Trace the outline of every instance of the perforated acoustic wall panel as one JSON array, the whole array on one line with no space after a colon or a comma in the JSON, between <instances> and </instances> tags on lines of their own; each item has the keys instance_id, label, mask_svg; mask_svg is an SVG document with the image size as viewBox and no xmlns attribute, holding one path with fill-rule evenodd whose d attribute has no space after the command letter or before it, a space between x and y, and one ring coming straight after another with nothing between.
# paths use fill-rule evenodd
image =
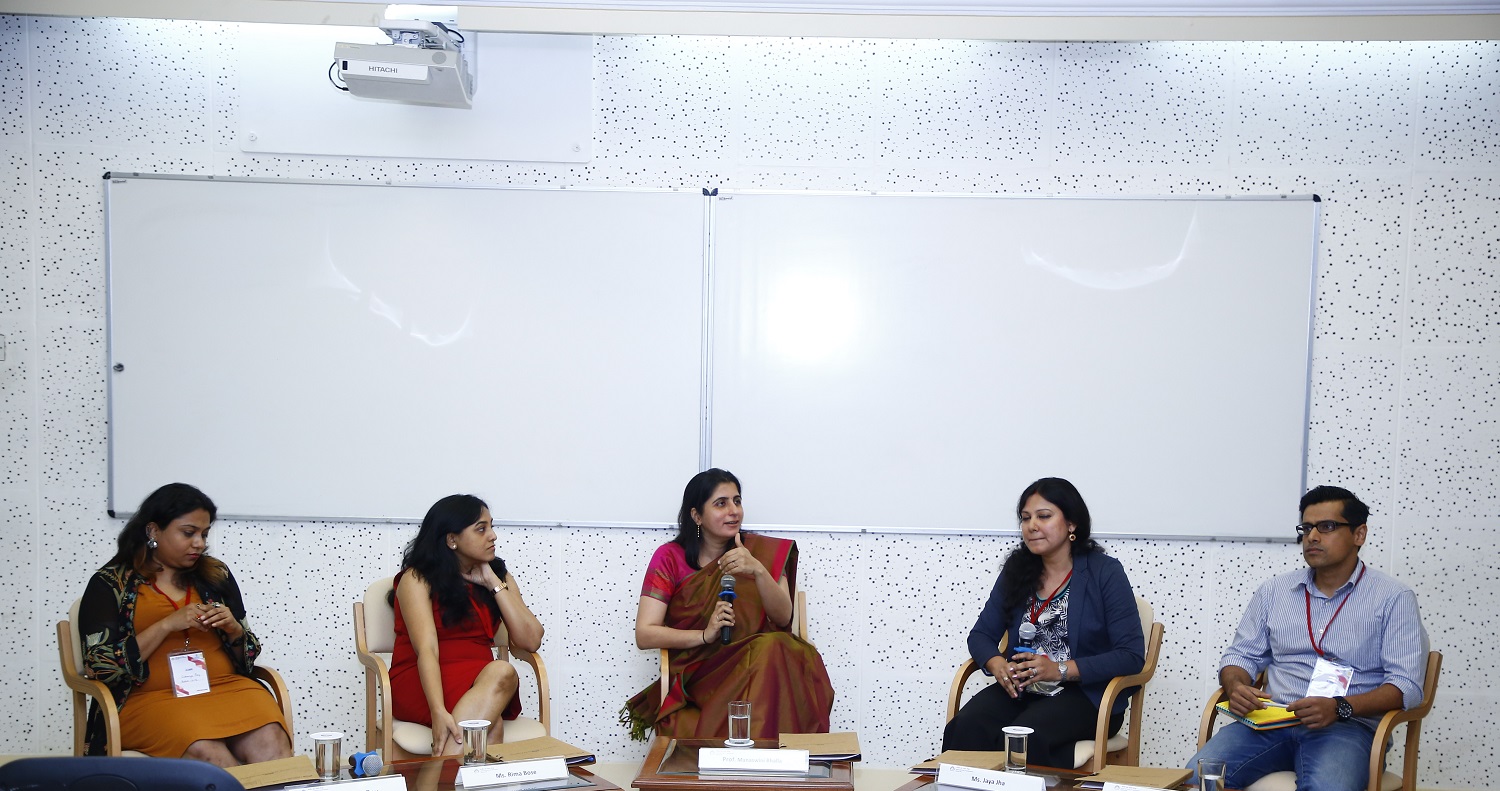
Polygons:
<instances>
[{"instance_id":1,"label":"perforated acoustic wall panel","mask_svg":"<svg viewBox=\"0 0 1500 791\"><path fill-rule=\"evenodd\" d=\"M256 76L235 70L237 25L0 16L0 330L8 344L0 370L0 518L7 561L0 565L0 617L8 637L0 651L1 753L67 750L70 728L51 629L111 549L120 524L105 517L104 281L100 175L107 170L432 183L988 192L1042 195L1320 193L1323 207L1308 480L1348 484L1374 507L1365 559L1416 586L1434 646L1448 653L1441 696L1423 737L1422 787L1484 787L1496 760L1495 625L1500 616L1500 403L1500 43L1063 44L667 37L601 38L595 43L595 159L584 165L243 155L233 145L239 89ZM812 630L837 687L833 726L859 730L870 765L905 766L937 750L947 683L1010 540L998 537L798 534ZM370 579L393 573L411 526L248 522L216 525L213 549L237 571L271 663L295 689L299 749L310 731L335 726L361 738L362 686L352 644L349 606ZM506 530L499 545L544 624L558 735L616 761L643 756L615 720L622 701L654 678L655 657L633 647L632 622L643 566L665 534L643 531L589 532L540 527ZM1147 705L1144 760L1173 765L1190 755L1201 699L1213 683L1216 660L1257 582L1301 563L1291 544L1112 541L1107 545L1167 626L1164 656ZM962 498L1003 525L1012 519L1014 491L932 492L933 497ZM663 519L675 511L677 491L661 492ZM1173 481L1160 481L1161 508L1172 508ZM745 497L753 521L757 486L748 479ZM1207 533L1221 514L1200 514Z\"/></svg>"}]
</instances>

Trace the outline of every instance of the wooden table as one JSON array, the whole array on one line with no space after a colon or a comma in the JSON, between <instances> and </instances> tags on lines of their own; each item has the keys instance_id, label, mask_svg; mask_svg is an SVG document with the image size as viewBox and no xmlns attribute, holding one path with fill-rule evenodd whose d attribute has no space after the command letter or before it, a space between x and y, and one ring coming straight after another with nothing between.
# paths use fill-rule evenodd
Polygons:
<instances>
[{"instance_id":1,"label":"wooden table","mask_svg":"<svg viewBox=\"0 0 1500 791\"><path fill-rule=\"evenodd\" d=\"M398 774L404 777L409 791L453 791L458 771L462 765L460 757L451 756L444 758L431 758L396 761L386 765L382 775ZM593 774L582 766L574 766L569 769L577 777L590 781L591 785L577 787L566 791L622 791L620 787L603 778Z\"/></svg>"},{"instance_id":2,"label":"wooden table","mask_svg":"<svg viewBox=\"0 0 1500 791\"><path fill-rule=\"evenodd\" d=\"M666 737L658 736L653 743L640 772L631 785L643 791L771 791L775 789L795 788L810 791L853 791L851 762L846 761L829 762L830 776L825 778L774 776L757 777L684 774L659 774L658 770L672 741ZM758 740L754 746L760 748L777 748L777 740ZM703 746L722 746L722 741L708 742L703 740Z\"/></svg>"}]
</instances>

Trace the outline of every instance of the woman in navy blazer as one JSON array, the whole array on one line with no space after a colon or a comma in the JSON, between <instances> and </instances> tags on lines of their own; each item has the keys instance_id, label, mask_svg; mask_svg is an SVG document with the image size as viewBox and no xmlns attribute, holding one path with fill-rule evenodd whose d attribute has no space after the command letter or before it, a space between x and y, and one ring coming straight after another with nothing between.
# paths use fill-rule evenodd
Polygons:
<instances>
[{"instance_id":1,"label":"woman in navy blazer","mask_svg":"<svg viewBox=\"0 0 1500 791\"><path fill-rule=\"evenodd\" d=\"M1074 485L1062 478L1043 478L1025 488L1016 509L1023 541L1007 557L988 600L967 640L972 658L998 682L981 691L963 707L945 729L943 749L1002 751L1004 727L1014 725L1033 727L1028 757L1031 764L1072 768L1073 743L1092 738L1103 692L1111 678L1140 672L1144 664L1144 639L1132 588L1120 563L1107 555L1090 537L1091 521L1087 507ZM1111 733L1119 731L1129 696L1121 696L1114 704L1110 721ZM1008 636L1009 656L1002 655L997 646L1002 636Z\"/></svg>"}]
</instances>

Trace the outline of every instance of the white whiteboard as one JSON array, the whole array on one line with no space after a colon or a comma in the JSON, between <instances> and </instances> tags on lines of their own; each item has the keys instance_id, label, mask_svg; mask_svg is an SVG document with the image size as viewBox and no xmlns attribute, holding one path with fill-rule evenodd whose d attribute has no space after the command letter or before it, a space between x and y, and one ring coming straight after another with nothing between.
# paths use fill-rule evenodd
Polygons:
<instances>
[{"instance_id":1,"label":"white whiteboard","mask_svg":"<svg viewBox=\"0 0 1500 791\"><path fill-rule=\"evenodd\" d=\"M699 468L705 199L694 193L474 189L114 176L106 187L110 338L110 392L110 508L125 514L162 483L183 479L205 489L226 516L418 520L434 500L452 492L474 492L490 501L495 519L533 524L667 524L675 518L676 491Z\"/></svg>"},{"instance_id":2,"label":"white whiteboard","mask_svg":"<svg viewBox=\"0 0 1500 791\"><path fill-rule=\"evenodd\" d=\"M1290 538L1304 479L1311 298L1318 204L1310 200L1005 199L980 197L736 194L718 199L715 215L712 462L735 471L744 481L748 520L763 527L957 531L1014 531L1015 497L1039 476L1066 476L1084 493L1098 535Z\"/></svg>"}]
</instances>

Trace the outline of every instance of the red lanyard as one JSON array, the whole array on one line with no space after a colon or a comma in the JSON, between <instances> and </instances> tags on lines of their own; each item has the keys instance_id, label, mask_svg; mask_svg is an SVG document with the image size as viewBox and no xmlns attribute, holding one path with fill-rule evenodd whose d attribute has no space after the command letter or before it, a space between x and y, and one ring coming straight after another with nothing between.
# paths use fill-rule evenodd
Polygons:
<instances>
[{"instance_id":1,"label":"red lanyard","mask_svg":"<svg viewBox=\"0 0 1500 791\"><path fill-rule=\"evenodd\" d=\"M1353 585L1323 629L1323 635L1322 640L1314 638L1311 616L1311 599L1310 592L1305 586L1304 591L1306 603L1308 632L1310 640L1315 651L1321 658L1325 654L1321 646L1321 642L1326 641L1326 634L1340 613L1364 575L1366 567L1361 563L1360 572Z\"/></svg>"},{"instance_id":2,"label":"red lanyard","mask_svg":"<svg viewBox=\"0 0 1500 791\"><path fill-rule=\"evenodd\" d=\"M1030 610L1028 619L1035 625L1039 616L1056 596L1064 589L1070 580L1073 573L1071 569L1065 578L1049 596L1036 607ZM1032 600L1036 600L1035 595Z\"/></svg>"},{"instance_id":3,"label":"red lanyard","mask_svg":"<svg viewBox=\"0 0 1500 791\"><path fill-rule=\"evenodd\" d=\"M184 606L191 602L193 590L191 586L187 587L184 600L181 605L176 602L156 585L154 579L150 584L153 589L165 598L172 607L174 612L179 610ZM183 629L184 651L189 650L191 637L189 630Z\"/></svg>"},{"instance_id":4,"label":"red lanyard","mask_svg":"<svg viewBox=\"0 0 1500 791\"><path fill-rule=\"evenodd\" d=\"M190 586L186 591L184 600L181 605L176 602L156 585L154 580L149 584L154 590L165 598L173 608L174 612L191 602L192 594L192 589Z\"/></svg>"}]
</instances>

